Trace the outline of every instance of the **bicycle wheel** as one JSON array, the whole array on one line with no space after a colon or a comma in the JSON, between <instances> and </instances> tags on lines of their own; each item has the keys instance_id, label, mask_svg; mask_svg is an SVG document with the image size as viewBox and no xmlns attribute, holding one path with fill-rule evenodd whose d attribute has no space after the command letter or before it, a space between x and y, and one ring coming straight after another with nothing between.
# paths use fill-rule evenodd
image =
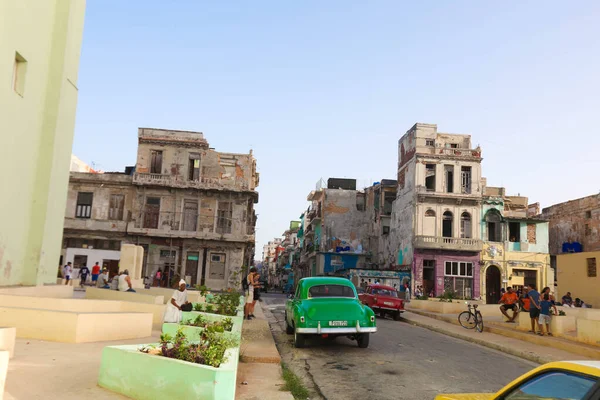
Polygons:
<instances>
[{"instance_id":1,"label":"bicycle wheel","mask_svg":"<svg viewBox=\"0 0 600 400\"><path fill-rule=\"evenodd\" d=\"M484 325L482 317L480 313L478 311L477 313L477 320L476 327L478 332L482 333L484 329Z\"/></svg>"},{"instance_id":2,"label":"bicycle wheel","mask_svg":"<svg viewBox=\"0 0 600 400\"><path fill-rule=\"evenodd\" d=\"M458 320L461 326L467 329L474 329L476 325L475 322L475 315L472 313L468 311L463 311L465 312L460 313L458 317Z\"/></svg>"}]
</instances>

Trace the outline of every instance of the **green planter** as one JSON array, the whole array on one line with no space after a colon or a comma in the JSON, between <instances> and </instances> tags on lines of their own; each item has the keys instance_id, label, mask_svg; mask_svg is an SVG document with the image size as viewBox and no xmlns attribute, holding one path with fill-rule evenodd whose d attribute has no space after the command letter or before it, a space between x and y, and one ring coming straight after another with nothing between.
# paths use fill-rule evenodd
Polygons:
<instances>
[{"instance_id":1,"label":"green planter","mask_svg":"<svg viewBox=\"0 0 600 400\"><path fill-rule=\"evenodd\" d=\"M227 361L218 368L197 364L155 355L146 354L138 351L143 345L105 346L102 355L102 360L98 382L99 386L134 399L143 400L168 399L221 400L233 400L235 396L237 371L239 356L239 348L227 349Z\"/></svg>"},{"instance_id":2,"label":"green planter","mask_svg":"<svg viewBox=\"0 0 600 400\"><path fill-rule=\"evenodd\" d=\"M239 344L241 337L243 318L236 317L225 317L220 315L197 312L184 312L182 322L191 321L195 320L198 315L201 315L210 321L219 321L227 318L231 318L233 321L233 327L231 331L227 331L222 333L224 336L234 340ZM204 328L187 325L183 325L174 323L164 323L162 327L162 333L171 335L173 338L181 327L184 334L188 340L196 342L199 340L201 332L204 331Z\"/></svg>"}]
</instances>

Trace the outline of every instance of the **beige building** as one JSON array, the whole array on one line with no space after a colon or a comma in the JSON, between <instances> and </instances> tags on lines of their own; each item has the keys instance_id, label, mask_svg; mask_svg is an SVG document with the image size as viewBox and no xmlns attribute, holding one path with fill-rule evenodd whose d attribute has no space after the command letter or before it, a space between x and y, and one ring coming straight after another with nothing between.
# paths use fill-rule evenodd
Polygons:
<instances>
[{"instance_id":1,"label":"beige building","mask_svg":"<svg viewBox=\"0 0 600 400\"><path fill-rule=\"evenodd\" d=\"M63 245L63 262L74 262L75 268L84 263L90 266L97 262L112 269L113 274L118 270L118 254L121 243L132 243L144 247L145 258L142 276L154 276L159 269L174 279L184 278L191 284L204 284L215 290L226 288L233 280L241 279L235 273L243 266L251 265L254 257L254 233L256 220L254 205L258 200L256 189L259 177L256 171L256 161L251 154L220 153L210 148L202 133L140 128L137 165L121 174L108 173L100 174L71 173Z\"/></svg>"},{"instance_id":2,"label":"beige building","mask_svg":"<svg viewBox=\"0 0 600 400\"><path fill-rule=\"evenodd\" d=\"M85 0L1 0L0 5L0 131L3 135L0 150L0 166L3 170L2 185L6 192L0 199L0 285L39 285L56 282L64 207L66 198L78 92L78 73L85 9Z\"/></svg>"},{"instance_id":3,"label":"beige building","mask_svg":"<svg viewBox=\"0 0 600 400\"><path fill-rule=\"evenodd\" d=\"M571 291L573 299L578 298L582 299L587 305L596 308L600 307L600 277L597 272L597 266L600 261L600 251L561 254L557 256L557 260L559 292L559 298Z\"/></svg>"}]
</instances>

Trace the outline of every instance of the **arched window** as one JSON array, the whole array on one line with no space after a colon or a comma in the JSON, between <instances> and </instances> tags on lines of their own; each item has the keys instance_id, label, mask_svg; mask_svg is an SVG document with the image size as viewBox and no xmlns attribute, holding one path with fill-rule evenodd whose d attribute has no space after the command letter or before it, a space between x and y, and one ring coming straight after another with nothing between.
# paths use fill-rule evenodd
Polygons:
<instances>
[{"instance_id":1,"label":"arched window","mask_svg":"<svg viewBox=\"0 0 600 400\"><path fill-rule=\"evenodd\" d=\"M486 213L485 219L487 228L487 237L488 241L495 242L503 242L502 233L502 217L499 211L492 209Z\"/></svg>"},{"instance_id":2,"label":"arched window","mask_svg":"<svg viewBox=\"0 0 600 400\"><path fill-rule=\"evenodd\" d=\"M452 212L448 211L445 211L443 215L442 236L445 237L449 238L453 237L453 216Z\"/></svg>"},{"instance_id":3,"label":"arched window","mask_svg":"<svg viewBox=\"0 0 600 400\"><path fill-rule=\"evenodd\" d=\"M425 213L425 217L435 217L435 212L434 210L428 209Z\"/></svg>"},{"instance_id":4,"label":"arched window","mask_svg":"<svg viewBox=\"0 0 600 400\"><path fill-rule=\"evenodd\" d=\"M434 210L430 209L429 209L425 211L425 217L423 223L423 235L426 236L436 236L436 215Z\"/></svg>"},{"instance_id":5,"label":"arched window","mask_svg":"<svg viewBox=\"0 0 600 400\"><path fill-rule=\"evenodd\" d=\"M463 212L461 215L460 236L462 238L472 238L472 232L471 215L467 212Z\"/></svg>"}]
</instances>

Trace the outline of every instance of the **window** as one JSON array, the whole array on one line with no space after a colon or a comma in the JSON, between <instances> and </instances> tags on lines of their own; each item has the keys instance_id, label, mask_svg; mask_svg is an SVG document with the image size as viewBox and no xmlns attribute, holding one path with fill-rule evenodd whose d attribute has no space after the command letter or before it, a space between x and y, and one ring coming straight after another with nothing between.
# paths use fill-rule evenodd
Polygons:
<instances>
[{"instance_id":1,"label":"window","mask_svg":"<svg viewBox=\"0 0 600 400\"><path fill-rule=\"evenodd\" d=\"M162 161L163 151L153 150L152 149L151 154L150 173L155 174L162 174Z\"/></svg>"},{"instance_id":2,"label":"window","mask_svg":"<svg viewBox=\"0 0 600 400\"><path fill-rule=\"evenodd\" d=\"M423 260L423 268L435 268L435 260Z\"/></svg>"},{"instance_id":3,"label":"window","mask_svg":"<svg viewBox=\"0 0 600 400\"><path fill-rule=\"evenodd\" d=\"M85 192L79 192L77 198L76 213L75 218L91 218L91 214L93 197L93 193Z\"/></svg>"},{"instance_id":4,"label":"window","mask_svg":"<svg viewBox=\"0 0 600 400\"><path fill-rule=\"evenodd\" d=\"M216 232L223 234L230 234L232 231L232 202L227 202L219 201L217 215L217 223Z\"/></svg>"},{"instance_id":5,"label":"window","mask_svg":"<svg viewBox=\"0 0 600 400\"><path fill-rule=\"evenodd\" d=\"M448 276L473 277L473 264L469 262L465 262L445 261L445 275Z\"/></svg>"},{"instance_id":6,"label":"window","mask_svg":"<svg viewBox=\"0 0 600 400\"><path fill-rule=\"evenodd\" d=\"M144 216L144 228L153 229L158 229L160 212L160 198L156 197L147 197L146 202Z\"/></svg>"},{"instance_id":7,"label":"window","mask_svg":"<svg viewBox=\"0 0 600 400\"><path fill-rule=\"evenodd\" d=\"M527 224L527 241L532 244L536 244L536 224Z\"/></svg>"},{"instance_id":8,"label":"window","mask_svg":"<svg viewBox=\"0 0 600 400\"><path fill-rule=\"evenodd\" d=\"M510 222L509 225L509 241L512 242L520 242L520 223L518 222Z\"/></svg>"},{"instance_id":9,"label":"window","mask_svg":"<svg viewBox=\"0 0 600 400\"><path fill-rule=\"evenodd\" d=\"M13 67L13 71L12 86L14 91L21 96L24 96L25 85L25 81L27 68L27 61L16 51Z\"/></svg>"},{"instance_id":10,"label":"window","mask_svg":"<svg viewBox=\"0 0 600 400\"><path fill-rule=\"evenodd\" d=\"M550 399L574 399L583 400L590 391L596 385L596 379L567 372L559 371L550 371L536 376L520 385L503 398L506 400L531 399L540 399L545 398Z\"/></svg>"},{"instance_id":11,"label":"window","mask_svg":"<svg viewBox=\"0 0 600 400\"><path fill-rule=\"evenodd\" d=\"M445 165L444 167L446 183L446 192L449 193L453 193L454 189L453 187L454 173L454 166L450 165Z\"/></svg>"},{"instance_id":12,"label":"window","mask_svg":"<svg viewBox=\"0 0 600 400\"><path fill-rule=\"evenodd\" d=\"M449 238L453 237L453 215L450 211L446 211L443 215L443 217L442 236L445 237Z\"/></svg>"},{"instance_id":13,"label":"window","mask_svg":"<svg viewBox=\"0 0 600 400\"><path fill-rule=\"evenodd\" d=\"M386 235L390 233L390 227L388 226L383 226L382 229L382 234L385 235Z\"/></svg>"},{"instance_id":14,"label":"window","mask_svg":"<svg viewBox=\"0 0 600 400\"><path fill-rule=\"evenodd\" d=\"M434 210L428 209L425 213L425 217L435 217L435 212Z\"/></svg>"},{"instance_id":15,"label":"window","mask_svg":"<svg viewBox=\"0 0 600 400\"><path fill-rule=\"evenodd\" d=\"M596 258L588 258L586 259L587 263L587 276L590 277L597 277L597 271L596 262Z\"/></svg>"},{"instance_id":16,"label":"window","mask_svg":"<svg viewBox=\"0 0 600 400\"><path fill-rule=\"evenodd\" d=\"M429 191L435 191L436 181L435 173L436 165L434 164L426 164L426 175L425 182L426 190Z\"/></svg>"},{"instance_id":17,"label":"window","mask_svg":"<svg viewBox=\"0 0 600 400\"><path fill-rule=\"evenodd\" d=\"M585 214L587 219L591 219L592 217L592 211L586 211L586 213Z\"/></svg>"},{"instance_id":18,"label":"window","mask_svg":"<svg viewBox=\"0 0 600 400\"><path fill-rule=\"evenodd\" d=\"M124 199L125 199L124 195L118 194L112 194L110 198L109 207L109 220L123 220L124 206Z\"/></svg>"},{"instance_id":19,"label":"window","mask_svg":"<svg viewBox=\"0 0 600 400\"><path fill-rule=\"evenodd\" d=\"M490 210L486 215L485 219L487 224L487 231L488 241L495 242L503 242L502 235L502 226L501 222L502 218L500 214L497 210Z\"/></svg>"},{"instance_id":20,"label":"window","mask_svg":"<svg viewBox=\"0 0 600 400\"><path fill-rule=\"evenodd\" d=\"M471 192L471 167L467 167L463 166L462 168L461 166L461 181L462 187L461 185L462 193L465 194L470 194Z\"/></svg>"},{"instance_id":21,"label":"window","mask_svg":"<svg viewBox=\"0 0 600 400\"><path fill-rule=\"evenodd\" d=\"M225 279L225 264L226 258L225 254L219 254L213 253L210 257L210 262L209 279L221 280Z\"/></svg>"},{"instance_id":22,"label":"window","mask_svg":"<svg viewBox=\"0 0 600 400\"><path fill-rule=\"evenodd\" d=\"M356 207L358 211L365 211L365 194L363 193L357 193L356 196Z\"/></svg>"},{"instance_id":23,"label":"window","mask_svg":"<svg viewBox=\"0 0 600 400\"><path fill-rule=\"evenodd\" d=\"M176 251L174 250L160 250L160 258L173 258L173 260L176 256Z\"/></svg>"},{"instance_id":24,"label":"window","mask_svg":"<svg viewBox=\"0 0 600 400\"><path fill-rule=\"evenodd\" d=\"M471 238L472 236L472 232L471 217L469 213L465 212L461 214L461 238Z\"/></svg>"},{"instance_id":25,"label":"window","mask_svg":"<svg viewBox=\"0 0 600 400\"><path fill-rule=\"evenodd\" d=\"M189 158L189 162L188 179L191 181L198 181L200 178L200 154L198 153L190 153Z\"/></svg>"},{"instance_id":26,"label":"window","mask_svg":"<svg viewBox=\"0 0 600 400\"><path fill-rule=\"evenodd\" d=\"M356 298L354 291L351 287L342 285L318 285L310 288L308 294L309 299L310 298L337 297Z\"/></svg>"},{"instance_id":27,"label":"window","mask_svg":"<svg viewBox=\"0 0 600 400\"><path fill-rule=\"evenodd\" d=\"M450 146L450 148L455 148L453 149L459 148L459 145L455 143L451 143Z\"/></svg>"},{"instance_id":28,"label":"window","mask_svg":"<svg viewBox=\"0 0 600 400\"><path fill-rule=\"evenodd\" d=\"M433 139L426 139L426 146L430 147L434 147L435 145L435 140Z\"/></svg>"},{"instance_id":29,"label":"window","mask_svg":"<svg viewBox=\"0 0 600 400\"><path fill-rule=\"evenodd\" d=\"M225 255L223 254L212 254L211 257L211 262L224 262Z\"/></svg>"}]
</instances>

